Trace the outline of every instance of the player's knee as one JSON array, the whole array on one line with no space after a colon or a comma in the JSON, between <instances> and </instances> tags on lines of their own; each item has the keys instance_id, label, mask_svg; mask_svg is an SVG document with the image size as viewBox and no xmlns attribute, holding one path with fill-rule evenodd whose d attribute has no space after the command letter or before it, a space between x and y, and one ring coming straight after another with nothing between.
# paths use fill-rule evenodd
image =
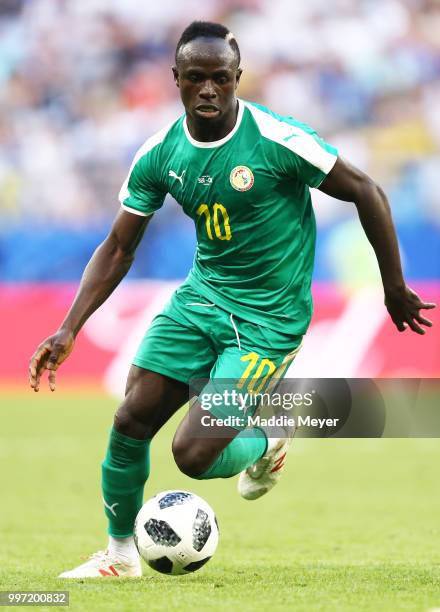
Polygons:
<instances>
[{"instance_id":1,"label":"player's knee","mask_svg":"<svg viewBox=\"0 0 440 612\"><path fill-rule=\"evenodd\" d=\"M181 472L190 477L197 477L207 470L212 460L208 453L204 451L202 447L192 440L192 444L175 438L173 441L172 448L173 455L177 466Z\"/></svg>"},{"instance_id":2,"label":"player's knee","mask_svg":"<svg viewBox=\"0 0 440 612\"><path fill-rule=\"evenodd\" d=\"M114 417L114 428L120 433L129 437L140 439L148 439L153 437L154 433L153 422L149 423L148 421L141 421L135 417L135 411L130 409L129 403L126 400L119 408Z\"/></svg>"}]
</instances>

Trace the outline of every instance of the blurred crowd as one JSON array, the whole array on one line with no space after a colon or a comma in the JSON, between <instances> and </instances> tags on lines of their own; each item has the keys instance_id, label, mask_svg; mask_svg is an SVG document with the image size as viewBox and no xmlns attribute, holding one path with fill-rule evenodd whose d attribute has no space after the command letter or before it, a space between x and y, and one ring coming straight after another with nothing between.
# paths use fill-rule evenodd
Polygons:
<instances>
[{"instance_id":1,"label":"blurred crowd","mask_svg":"<svg viewBox=\"0 0 440 612\"><path fill-rule=\"evenodd\" d=\"M310 124L344 156L370 174L386 189L398 227L407 273L414 278L440 278L440 202L437 185L440 169L440 2L436 0L222 0L161 0L155 3L132 0L0 0L0 280L76 279L97 242L104 236L117 209L117 196L133 155L146 138L183 112L170 68L179 34L194 18L223 22L234 32L240 46L244 73L239 95ZM351 206L335 202L316 192L313 199L320 229L317 259L317 278L350 281L360 268L377 276ZM194 247L194 231L175 203L169 200L152 223L133 271L133 275L175 279L186 275Z\"/></svg>"}]
</instances>

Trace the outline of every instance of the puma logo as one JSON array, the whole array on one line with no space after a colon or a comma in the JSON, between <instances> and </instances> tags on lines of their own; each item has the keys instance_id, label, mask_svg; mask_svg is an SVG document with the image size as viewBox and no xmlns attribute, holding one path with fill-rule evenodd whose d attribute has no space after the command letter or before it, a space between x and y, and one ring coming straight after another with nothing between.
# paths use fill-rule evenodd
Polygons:
<instances>
[{"instance_id":1,"label":"puma logo","mask_svg":"<svg viewBox=\"0 0 440 612\"><path fill-rule=\"evenodd\" d=\"M107 504L107 503L103 497L103 502L106 508L109 509L112 514L116 517L117 516L115 511L114 508L120 503L114 503L111 505Z\"/></svg>"},{"instance_id":2,"label":"puma logo","mask_svg":"<svg viewBox=\"0 0 440 612\"><path fill-rule=\"evenodd\" d=\"M183 187L183 177L186 171L186 170L183 171L181 175L182 176L178 176L173 170L169 170L169 176L179 181Z\"/></svg>"},{"instance_id":3,"label":"puma logo","mask_svg":"<svg viewBox=\"0 0 440 612\"><path fill-rule=\"evenodd\" d=\"M284 138L282 139L286 142L289 141L289 140L297 135L295 132L292 132L292 133Z\"/></svg>"}]
</instances>

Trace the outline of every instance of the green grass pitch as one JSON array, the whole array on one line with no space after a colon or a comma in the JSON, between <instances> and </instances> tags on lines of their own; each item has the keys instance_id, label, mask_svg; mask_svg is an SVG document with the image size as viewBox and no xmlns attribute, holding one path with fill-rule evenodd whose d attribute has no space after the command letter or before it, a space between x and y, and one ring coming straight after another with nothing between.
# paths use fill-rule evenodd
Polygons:
<instances>
[{"instance_id":1,"label":"green grass pitch","mask_svg":"<svg viewBox=\"0 0 440 612\"><path fill-rule=\"evenodd\" d=\"M204 482L193 481L179 473L172 460L170 446L177 419L159 434L152 448L152 475L146 489L145 498L164 489L182 488L191 490L206 498L216 511L220 527L220 543L215 557L198 573L181 577L165 577L145 567L144 578L131 580L59 581L56 574L80 563L82 557L106 546L105 526L100 495L100 464L116 402L100 394L79 389L76 395L63 390L62 381L56 393L9 392L1 394L0 459L0 589L5 590L69 590L71 610L266 610L329 611L428 610L440 608L440 446L438 440L297 440L292 447L285 475L276 489L260 501L246 502L237 496L235 479Z\"/></svg>"}]
</instances>

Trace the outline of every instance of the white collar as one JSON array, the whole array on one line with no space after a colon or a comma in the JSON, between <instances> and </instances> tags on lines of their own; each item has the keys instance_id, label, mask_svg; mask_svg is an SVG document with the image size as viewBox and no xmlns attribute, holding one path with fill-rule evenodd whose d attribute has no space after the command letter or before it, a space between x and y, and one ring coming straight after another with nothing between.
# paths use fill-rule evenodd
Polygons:
<instances>
[{"instance_id":1,"label":"white collar","mask_svg":"<svg viewBox=\"0 0 440 612\"><path fill-rule=\"evenodd\" d=\"M240 126L243 115L244 109L244 104L242 100L238 98L238 112L236 121L235 125L231 131L227 135L221 139L216 141L206 142L198 141L193 138L190 133L187 124L187 119L185 116L183 123L183 128L186 136L190 143L194 146L201 148L212 148L217 147L222 145L232 138Z\"/></svg>"}]
</instances>

